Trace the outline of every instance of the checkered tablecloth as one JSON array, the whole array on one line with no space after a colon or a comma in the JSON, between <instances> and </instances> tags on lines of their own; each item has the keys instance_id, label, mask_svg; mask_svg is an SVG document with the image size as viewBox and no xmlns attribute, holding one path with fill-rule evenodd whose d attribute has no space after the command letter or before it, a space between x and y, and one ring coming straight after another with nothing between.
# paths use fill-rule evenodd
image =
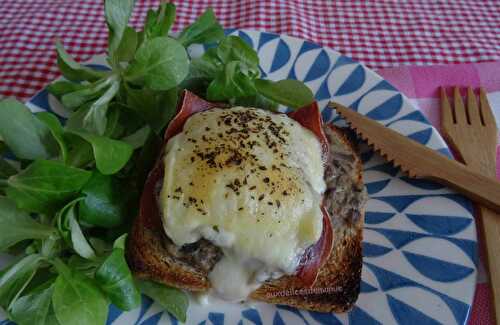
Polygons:
<instances>
[{"instance_id":1,"label":"checkered tablecloth","mask_svg":"<svg viewBox=\"0 0 500 325\"><path fill-rule=\"evenodd\" d=\"M177 6L177 22L173 30L178 30L195 19L208 6L212 6L222 24L228 28L251 28L301 37L335 49L373 68L377 69L408 65L425 65L478 62L500 60L500 0L406 1L370 1L288 0L173 0ZM104 22L102 0L0 0L0 96L13 96L24 101L58 75L55 59L54 38L59 37L71 54L81 61L103 52L107 43L107 30ZM454 83L476 85L489 83L490 91L500 91L500 61L493 64L467 64L454 67L386 69L381 70L382 75L395 84L421 108L435 124L439 123L436 97L430 90L429 82L422 82L418 76L434 76L428 80L438 84ZM490 324L488 286L482 277L478 286L470 324ZM131 23L137 27L144 19L147 9L158 5L158 0L136 0L136 7ZM470 75L478 78L469 80Z\"/></svg>"},{"instance_id":2,"label":"checkered tablecloth","mask_svg":"<svg viewBox=\"0 0 500 325\"><path fill-rule=\"evenodd\" d=\"M421 65L500 60L500 0L407 1L369 1L290 0L175 0L178 14L176 30L192 21L208 6L212 6L224 27L251 28L301 37L335 49L374 68L391 67L402 65ZM104 22L102 0L0 0L0 95L13 96L26 100L45 84L58 75L55 64L54 37L61 38L66 48L80 60L85 60L96 54L103 52L106 46L106 27ZM143 21L147 9L157 5L159 0L137 0L132 23L136 26Z\"/></svg>"}]
</instances>

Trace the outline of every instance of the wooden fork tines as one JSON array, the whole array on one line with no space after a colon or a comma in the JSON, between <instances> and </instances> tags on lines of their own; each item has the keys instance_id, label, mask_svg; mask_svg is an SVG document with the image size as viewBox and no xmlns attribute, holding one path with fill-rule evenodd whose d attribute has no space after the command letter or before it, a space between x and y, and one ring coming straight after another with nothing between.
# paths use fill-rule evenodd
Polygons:
<instances>
[{"instance_id":1,"label":"wooden fork tines","mask_svg":"<svg viewBox=\"0 0 500 325\"><path fill-rule=\"evenodd\" d=\"M480 90L479 97L479 105L472 88L468 88L467 93L467 105L464 105L460 93L459 88L455 86L453 99L454 105L450 105L444 89L441 89L442 111L442 119L441 124L444 137L465 164L486 175L495 177L496 161L497 128L494 116L492 112L483 89Z\"/></svg>"},{"instance_id":2,"label":"wooden fork tines","mask_svg":"<svg viewBox=\"0 0 500 325\"><path fill-rule=\"evenodd\" d=\"M461 160L469 167L489 177L495 177L496 165L497 125L489 104L484 89L479 90L479 103L471 87L467 88L467 100L465 105L462 100L459 89L455 87L453 91L453 105L451 105L443 88L441 90L442 122L442 129L444 137ZM487 252L487 261L494 305L494 312L497 323L500 323L500 217L494 212L483 206L478 206L478 212L482 220L478 224L484 235Z\"/></svg>"}]
</instances>

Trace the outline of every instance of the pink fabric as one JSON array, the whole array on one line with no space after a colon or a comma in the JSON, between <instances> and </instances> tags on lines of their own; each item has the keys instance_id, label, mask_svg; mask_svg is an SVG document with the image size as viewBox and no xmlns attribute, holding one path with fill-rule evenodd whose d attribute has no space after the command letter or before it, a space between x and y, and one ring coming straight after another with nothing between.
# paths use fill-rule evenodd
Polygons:
<instances>
[{"instance_id":1,"label":"pink fabric","mask_svg":"<svg viewBox=\"0 0 500 325\"><path fill-rule=\"evenodd\" d=\"M455 85L460 86L468 85L473 86L478 86L480 82L476 68L472 65L469 64L455 65L452 72L449 71L449 67L445 66L415 67L408 68L413 80L416 98L434 98L438 93L440 86L446 87L455 86ZM436 74L440 76L436 79Z\"/></svg>"},{"instance_id":2,"label":"pink fabric","mask_svg":"<svg viewBox=\"0 0 500 325\"><path fill-rule=\"evenodd\" d=\"M335 49L373 68L391 67L403 65L421 65L500 60L500 13L498 0L486 0L428 1L422 0L400 1L341 1L319 0L173 0L177 7L177 22L174 29L178 30L195 19L206 7L212 6L225 28L251 28L301 37ZM102 0L0 0L0 94L25 100L59 74L55 64L54 38L59 37L69 52L79 60L85 60L106 50L106 27L104 21ZM159 0L137 0L132 22L133 26L140 26L148 9L158 4Z\"/></svg>"},{"instance_id":3,"label":"pink fabric","mask_svg":"<svg viewBox=\"0 0 500 325\"><path fill-rule=\"evenodd\" d=\"M490 104L494 113L497 117L497 126L500 118L500 61L483 63L418 67L405 67L384 69L377 71L381 75L411 99L414 104L425 114L430 122L439 130L440 126L439 86L461 86L484 87L487 91ZM490 286L487 282L487 276L479 274L469 325L475 325L494 324L491 306ZM481 273L483 269L485 254L481 236L479 240L480 258L481 267L479 268ZM497 149L497 176L500 180L500 145Z\"/></svg>"},{"instance_id":4,"label":"pink fabric","mask_svg":"<svg viewBox=\"0 0 500 325\"><path fill-rule=\"evenodd\" d=\"M469 324L474 325L483 325L494 324L494 320L491 309L491 297L490 288L489 284L483 283L478 283L476 289L474 301L474 305L470 317Z\"/></svg>"}]
</instances>

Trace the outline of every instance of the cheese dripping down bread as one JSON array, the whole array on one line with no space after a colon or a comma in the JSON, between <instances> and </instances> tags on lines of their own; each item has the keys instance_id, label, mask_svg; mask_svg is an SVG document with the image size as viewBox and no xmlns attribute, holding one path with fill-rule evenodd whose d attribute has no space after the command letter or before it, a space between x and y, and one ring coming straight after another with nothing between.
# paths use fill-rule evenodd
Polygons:
<instances>
[{"instance_id":1,"label":"cheese dripping down bread","mask_svg":"<svg viewBox=\"0 0 500 325\"><path fill-rule=\"evenodd\" d=\"M192 115L186 122L181 132L168 141L163 158L164 174L159 200L164 230L169 238L178 246L194 243L203 238L222 249L224 255L208 275L215 293L228 300L243 300L264 281L271 277L295 273L305 250L319 240L323 229L322 195L326 187L324 179L324 164L321 145L315 134L284 114L277 114L254 108L234 107L229 109L215 108Z\"/></svg>"}]
</instances>

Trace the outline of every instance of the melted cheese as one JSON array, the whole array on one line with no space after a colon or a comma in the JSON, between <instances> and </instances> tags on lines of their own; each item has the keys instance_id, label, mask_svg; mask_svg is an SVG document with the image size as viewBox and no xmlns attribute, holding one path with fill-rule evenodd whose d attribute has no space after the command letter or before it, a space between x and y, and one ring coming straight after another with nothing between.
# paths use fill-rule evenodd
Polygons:
<instances>
[{"instance_id":1,"label":"melted cheese","mask_svg":"<svg viewBox=\"0 0 500 325\"><path fill-rule=\"evenodd\" d=\"M234 255L234 253L229 252L225 252L224 257L217 263L212 271L209 275L210 282L218 295L228 301L237 301L246 298L248 294L258 288L261 283L256 279L256 275L261 269L262 265L257 261L246 260Z\"/></svg>"},{"instance_id":2,"label":"melted cheese","mask_svg":"<svg viewBox=\"0 0 500 325\"><path fill-rule=\"evenodd\" d=\"M235 107L231 109L214 109L194 115L187 120L181 133L169 140L164 158L165 174L160 197L164 228L167 235L179 246L206 238L224 250L224 256L211 273L210 278L215 291L230 300L242 299L255 288L255 284L267 279L272 272L294 273L305 249L317 241L322 233L322 214L320 208L322 194L325 190L324 171L320 144L314 134L283 114L276 114L252 108ZM243 284L240 288L229 288L236 283Z\"/></svg>"}]
</instances>

